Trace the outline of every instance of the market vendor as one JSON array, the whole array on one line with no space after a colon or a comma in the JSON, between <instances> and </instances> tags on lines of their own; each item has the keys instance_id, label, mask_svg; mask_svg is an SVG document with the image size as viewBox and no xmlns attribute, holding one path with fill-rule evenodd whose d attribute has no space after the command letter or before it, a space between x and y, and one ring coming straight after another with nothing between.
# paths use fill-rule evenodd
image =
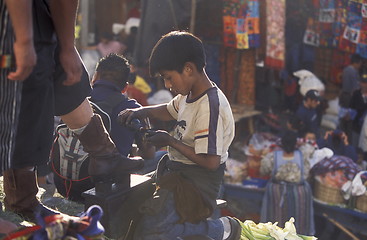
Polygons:
<instances>
[{"instance_id":1,"label":"market vendor","mask_svg":"<svg viewBox=\"0 0 367 240\"><path fill-rule=\"evenodd\" d=\"M315 232L313 212L313 200L311 187L306 180L309 174L310 166L308 159L304 156L300 150L296 149L297 139L296 133L289 131L281 138L281 150L272 152L268 154L261 160L260 172L263 176L271 174L271 178L268 182L263 200L261 212L261 222L278 222L280 227L291 217L295 217L295 225L298 233L312 236Z\"/></svg>"}]
</instances>

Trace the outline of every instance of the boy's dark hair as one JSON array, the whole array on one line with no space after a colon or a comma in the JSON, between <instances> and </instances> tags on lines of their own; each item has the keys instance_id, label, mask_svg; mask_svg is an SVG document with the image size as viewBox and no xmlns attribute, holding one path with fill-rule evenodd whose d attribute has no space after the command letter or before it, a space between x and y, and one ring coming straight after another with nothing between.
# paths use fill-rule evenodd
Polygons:
<instances>
[{"instance_id":1,"label":"boy's dark hair","mask_svg":"<svg viewBox=\"0 0 367 240\"><path fill-rule=\"evenodd\" d=\"M351 57L351 63L353 64L354 63L358 63L362 62L362 57L358 54L353 54Z\"/></svg>"},{"instance_id":2,"label":"boy's dark hair","mask_svg":"<svg viewBox=\"0 0 367 240\"><path fill-rule=\"evenodd\" d=\"M185 63L192 62L196 67L199 72L202 72L206 64L206 58L202 42L199 38L190 33L182 31L172 31L161 38L156 44L153 49L149 59L149 71L151 76L154 76L158 73L163 70L173 70L182 73Z\"/></svg>"},{"instance_id":3,"label":"boy's dark hair","mask_svg":"<svg viewBox=\"0 0 367 240\"><path fill-rule=\"evenodd\" d=\"M100 79L114 82L115 83L123 88L126 86L128 78L130 71L130 67L127 59L120 55L113 53L110 54L100 59L96 66L96 70L100 75Z\"/></svg>"},{"instance_id":4,"label":"boy's dark hair","mask_svg":"<svg viewBox=\"0 0 367 240\"><path fill-rule=\"evenodd\" d=\"M320 101L321 99L320 95L318 91L314 89L310 89L312 90L308 90L305 95L304 98L305 100L309 99L317 101Z\"/></svg>"},{"instance_id":5,"label":"boy's dark hair","mask_svg":"<svg viewBox=\"0 0 367 240\"><path fill-rule=\"evenodd\" d=\"M295 133L292 131L286 131L286 132L282 138L281 140L282 148L286 153L290 153L294 151L296 149L297 137L296 133Z\"/></svg>"}]
</instances>

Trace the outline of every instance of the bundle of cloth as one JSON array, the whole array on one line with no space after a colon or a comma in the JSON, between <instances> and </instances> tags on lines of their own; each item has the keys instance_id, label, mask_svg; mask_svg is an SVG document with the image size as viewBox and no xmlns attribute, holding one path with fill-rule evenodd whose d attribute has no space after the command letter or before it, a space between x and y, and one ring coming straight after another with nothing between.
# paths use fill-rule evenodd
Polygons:
<instances>
[{"instance_id":1,"label":"bundle of cloth","mask_svg":"<svg viewBox=\"0 0 367 240\"><path fill-rule=\"evenodd\" d=\"M364 195L366 193L367 181L367 171L360 171L360 172L356 174L356 175L351 182L351 180L349 180L343 185L341 189L343 194L343 196L346 200L350 199L351 196L355 196L355 197Z\"/></svg>"},{"instance_id":2,"label":"bundle of cloth","mask_svg":"<svg viewBox=\"0 0 367 240\"><path fill-rule=\"evenodd\" d=\"M352 181L355 177L361 170L359 166L351 159L347 157L338 155L334 155L330 157L326 157L314 164L311 170L311 175L315 177L315 179L319 181L325 185L330 187L342 189L342 188L348 181Z\"/></svg>"}]
</instances>

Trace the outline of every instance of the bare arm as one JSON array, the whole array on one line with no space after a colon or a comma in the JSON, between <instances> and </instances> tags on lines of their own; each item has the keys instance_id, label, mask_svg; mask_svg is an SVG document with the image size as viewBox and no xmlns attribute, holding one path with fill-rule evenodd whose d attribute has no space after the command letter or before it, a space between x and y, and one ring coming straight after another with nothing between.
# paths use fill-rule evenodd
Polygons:
<instances>
[{"instance_id":1,"label":"bare arm","mask_svg":"<svg viewBox=\"0 0 367 240\"><path fill-rule=\"evenodd\" d=\"M6 5L11 19L15 35L15 42L13 46L14 53L16 62L16 71L9 73L8 78L11 80L21 81L26 79L31 73L36 63L36 55L33 42L33 35L32 12L32 1L28 0L5 0Z\"/></svg>"},{"instance_id":2,"label":"bare arm","mask_svg":"<svg viewBox=\"0 0 367 240\"><path fill-rule=\"evenodd\" d=\"M211 170L215 170L219 167L220 163L220 156L216 155L202 154L196 154L194 148L191 147L172 137L172 141L170 141L169 146L175 149L185 156L186 157L195 163L203 167Z\"/></svg>"},{"instance_id":3,"label":"bare arm","mask_svg":"<svg viewBox=\"0 0 367 240\"><path fill-rule=\"evenodd\" d=\"M216 155L204 154L196 154L194 148L187 145L176 139L169 134L165 131L157 131L147 136L147 142L152 144L159 148L165 146L169 146L175 149L193 162L203 167L211 170L215 170L219 167L220 163L220 156Z\"/></svg>"},{"instance_id":4,"label":"bare arm","mask_svg":"<svg viewBox=\"0 0 367 240\"><path fill-rule=\"evenodd\" d=\"M52 17L55 29L59 41L60 49L60 62L62 65L67 76L66 80L64 81L64 85L70 86L80 81L82 74L82 62L78 53L75 47L75 38L74 34L75 30L76 15L78 4L78 0L51 0L50 6L51 12Z\"/></svg>"},{"instance_id":5,"label":"bare arm","mask_svg":"<svg viewBox=\"0 0 367 240\"><path fill-rule=\"evenodd\" d=\"M134 109L127 109L119 113L118 118L118 122L123 125L127 125L129 124L131 120L136 118L142 120L148 117L163 121L167 121L174 120L174 119L168 111L167 108L167 104L163 104L159 105L147 106L143 107Z\"/></svg>"}]
</instances>

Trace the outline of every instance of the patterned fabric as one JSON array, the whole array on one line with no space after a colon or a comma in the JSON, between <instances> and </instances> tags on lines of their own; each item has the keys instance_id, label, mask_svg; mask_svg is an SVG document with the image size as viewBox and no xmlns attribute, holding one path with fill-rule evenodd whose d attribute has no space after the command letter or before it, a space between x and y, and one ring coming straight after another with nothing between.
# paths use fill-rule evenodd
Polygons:
<instances>
[{"instance_id":1,"label":"patterned fabric","mask_svg":"<svg viewBox=\"0 0 367 240\"><path fill-rule=\"evenodd\" d=\"M343 170L346 178L352 181L355 175L360 171L361 171L360 167L355 163L354 164L353 160L347 157L343 156L334 155L334 156L330 158L326 158L314 165L312 169L311 170L311 174L315 176L318 175L322 175L328 172L330 172L338 170Z\"/></svg>"},{"instance_id":2,"label":"patterned fabric","mask_svg":"<svg viewBox=\"0 0 367 240\"><path fill-rule=\"evenodd\" d=\"M37 240L56 240L60 239L71 240L103 240L104 229L99 221L103 214L102 210L97 204L89 207L87 211L80 217L72 217L62 214L52 214L45 216L38 215L37 220L37 225L35 226L22 228L14 232L7 235L3 240L24 240L28 239Z\"/></svg>"},{"instance_id":3,"label":"patterned fabric","mask_svg":"<svg viewBox=\"0 0 367 240\"><path fill-rule=\"evenodd\" d=\"M10 56L12 55L13 47L13 31L12 31L8 13L5 6L4 0L0 0L0 59L1 63L0 70L0 143L0 172L11 167L11 160L14 149L14 144L20 107L21 97L22 83L18 81L12 81L8 80L7 76L12 68L2 68L5 67L9 67L9 63L11 63Z\"/></svg>"},{"instance_id":4,"label":"patterned fabric","mask_svg":"<svg viewBox=\"0 0 367 240\"><path fill-rule=\"evenodd\" d=\"M221 63L221 88L230 102L232 103L231 99L232 93L233 95L234 81L234 70L236 54L236 49L232 48L224 48L222 52L222 57L220 58L226 60L222 62Z\"/></svg>"},{"instance_id":5,"label":"patterned fabric","mask_svg":"<svg viewBox=\"0 0 367 240\"><path fill-rule=\"evenodd\" d=\"M296 218L295 225L297 233L307 235L314 235L313 209L313 205L312 191L310 186L306 181L304 184L276 183L269 181L263 199L260 222L278 222L278 226L284 227L284 223L292 217Z\"/></svg>"},{"instance_id":6,"label":"patterned fabric","mask_svg":"<svg viewBox=\"0 0 367 240\"><path fill-rule=\"evenodd\" d=\"M281 69L284 67L285 53L285 0L266 0L266 13L267 11L266 24L267 29L266 36L266 44L267 42L266 51L265 65L270 68Z\"/></svg>"},{"instance_id":7,"label":"patterned fabric","mask_svg":"<svg viewBox=\"0 0 367 240\"><path fill-rule=\"evenodd\" d=\"M224 0L223 21L224 45L228 47L233 47L239 49L246 49L250 48L259 47L260 43L260 29L259 0Z\"/></svg>"},{"instance_id":8,"label":"patterned fabric","mask_svg":"<svg viewBox=\"0 0 367 240\"><path fill-rule=\"evenodd\" d=\"M255 49L252 49L244 51L241 54L241 59L238 82L239 81L238 85L238 89L236 89L237 93L237 103L240 104L245 104L249 106L254 106L255 104L255 70L254 66L256 65L255 53L256 55Z\"/></svg>"},{"instance_id":9,"label":"patterned fabric","mask_svg":"<svg viewBox=\"0 0 367 240\"><path fill-rule=\"evenodd\" d=\"M298 166L300 174L305 174L302 162L304 160L296 157L291 160L286 160L282 158L283 152L281 151L274 152L277 156L274 160L274 167L272 175L272 179L268 182L263 199L261 214L261 222L278 222L280 227L284 227L284 223L292 216L296 219L295 225L298 233L306 235L313 235L315 231L313 216L313 202L312 191L307 181L300 181L296 183L280 182L275 180L277 174L281 166L285 165L289 165L289 161Z\"/></svg>"},{"instance_id":10,"label":"patterned fabric","mask_svg":"<svg viewBox=\"0 0 367 240\"><path fill-rule=\"evenodd\" d=\"M293 162L294 161L289 161L289 162L280 167L274 177L275 180L280 181L284 181L292 183L298 183L300 182L302 178L301 173L301 167ZM268 154L261 160L260 172L262 176L269 175L273 172L275 160L274 156L275 152L272 152ZM310 166L308 159L307 159L301 154L303 157L302 162L303 160L303 164L304 172L303 179L306 179L308 177ZM288 158L286 161L289 160ZM294 158L290 159L291 160Z\"/></svg>"},{"instance_id":11,"label":"patterned fabric","mask_svg":"<svg viewBox=\"0 0 367 240\"><path fill-rule=\"evenodd\" d=\"M332 66L332 56L333 50L329 48L316 48L316 53L314 65L314 74L324 81L326 81L330 80L330 73Z\"/></svg>"},{"instance_id":12,"label":"patterned fabric","mask_svg":"<svg viewBox=\"0 0 367 240\"><path fill-rule=\"evenodd\" d=\"M333 49L332 52L332 62L330 70L330 81L336 84L341 85L342 81L342 75L344 67L349 65L350 61L350 54L345 52L343 52L338 49Z\"/></svg>"}]
</instances>

